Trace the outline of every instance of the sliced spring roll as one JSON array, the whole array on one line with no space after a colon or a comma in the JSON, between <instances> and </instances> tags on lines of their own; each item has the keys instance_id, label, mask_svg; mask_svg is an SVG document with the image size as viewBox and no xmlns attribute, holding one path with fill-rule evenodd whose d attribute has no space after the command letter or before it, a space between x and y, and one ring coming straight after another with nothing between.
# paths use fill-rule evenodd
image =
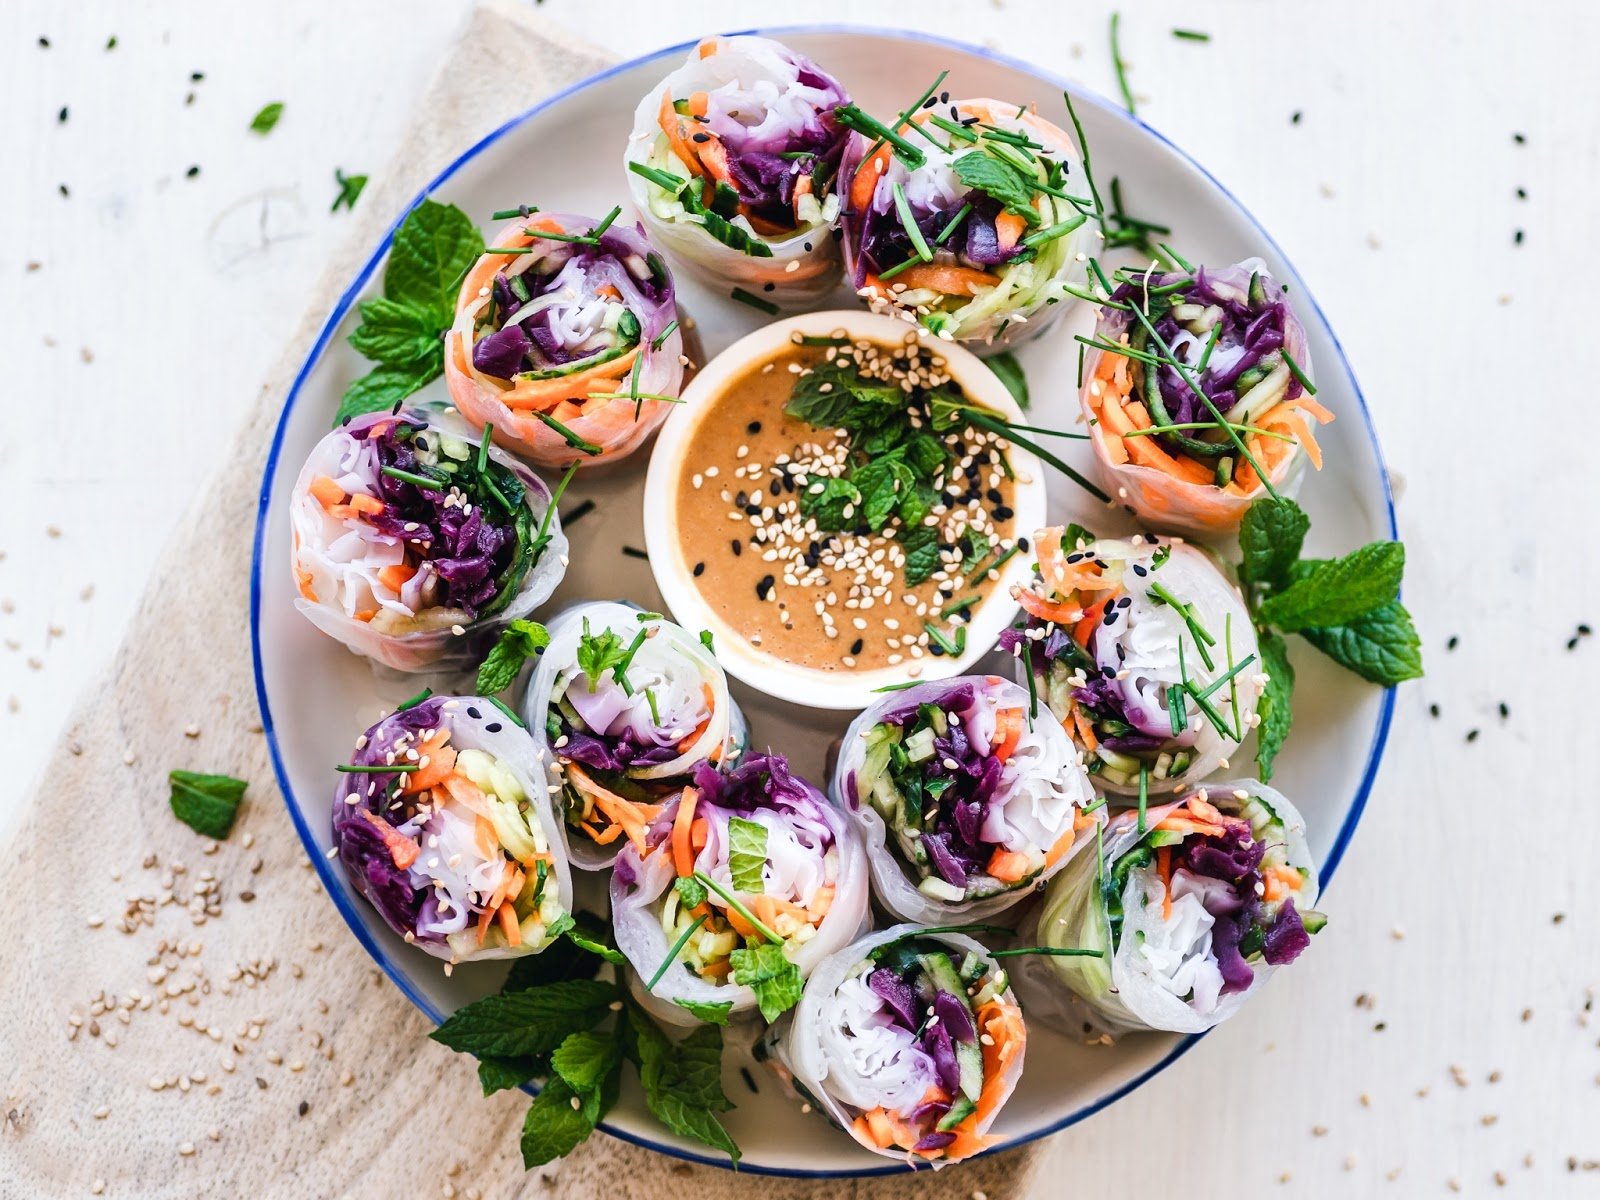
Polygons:
<instances>
[{"instance_id":1,"label":"sliced spring roll","mask_svg":"<svg viewBox=\"0 0 1600 1200\"><path fill-rule=\"evenodd\" d=\"M614 221L592 241L562 241L541 234L592 239L599 222L587 216L535 212L504 227L493 247L526 251L518 254L487 252L466 276L458 298L454 325L447 337L445 372L451 398L464 416L478 426L492 422L495 442L544 467L612 462L633 452L667 416L681 389L684 376L683 337L679 327L672 276L639 227Z\"/></svg>"},{"instance_id":2,"label":"sliced spring roll","mask_svg":"<svg viewBox=\"0 0 1600 1200\"><path fill-rule=\"evenodd\" d=\"M1044 947L1102 949L1104 957L1032 957L1022 977L1031 988L1047 977L1056 988L1063 984L1089 1007L1097 1021L1113 1032L1151 1030L1198 1034L1228 1018L1276 967L1292 962L1309 944L1309 936L1326 922L1314 908L1320 890L1300 814L1281 793L1254 780L1216 782L1171 804L1150 808L1143 819L1131 809L1113 817L1095 853L1082 855L1048 886L1036 933Z\"/></svg>"},{"instance_id":3,"label":"sliced spring roll","mask_svg":"<svg viewBox=\"0 0 1600 1200\"><path fill-rule=\"evenodd\" d=\"M987 1132L1016 1087L1023 1069L1026 1029L1006 973L974 939L958 933L927 931L905 923L871 934L830 956L813 971L793 1016L770 1033L766 1045L773 1067L867 1150L911 1163L930 1161L935 1167L964 1159L999 1141Z\"/></svg>"},{"instance_id":4,"label":"sliced spring roll","mask_svg":"<svg viewBox=\"0 0 1600 1200\"><path fill-rule=\"evenodd\" d=\"M898 918L925 924L980 920L1016 904L1065 863L1096 821L1083 811L1093 803L1094 791L1081 756L1055 717L1041 704L1032 715L1028 691L997 676L973 676L920 684L885 696L858 716L846 731L835 769L832 795L862 829L878 901Z\"/></svg>"},{"instance_id":5,"label":"sliced spring roll","mask_svg":"<svg viewBox=\"0 0 1600 1200\"><path fill-rule=\"evenodd\" d=\"M572 859L579 868L597 870L609 867L626 840L644 852L648 825L689 784L701 763L725 770L738 763L748 742L748 725L730 693L725 673L701 638L664 619L618 602L591 602L569 608L548 624L551 639L532 678L523 709L528 727L545 751L554 782L559 786Z\"/></svg>"},{"instance_id":6,"label":"sliced spring roll","mask_svg":"<svg viewBox=\"0 0 1600 1200\"><path fill-rule=\"evenodd\" d=\"M1025 629L1004 632L1001 645L1018 657L1020 669L1032 672L1034 688L1086 756L1098 785L1120 795L1170 793L1203 779L1225 764L1256 722L1255 707L1264 685L1254 628L1240 595L1203 551L1182 542L1144 539L1065 542L1069 534L1059 527L1039 531L1034 539L1039 571L1032 586L1013 590L1028 617Z\"/></svg>"},{"instance_id":7,"label":"sliced spring roll","mask_svg":"<svg viewBox=\"0 0 1600 1200\"><path fill-rule=\"evenodd\" d=\"M336 796L332 815L334 844L349 879L389 926L407 941L449 962L515 957L540 952L572 922L573 891L569 867L534 742L488 699L467 697L434 697L384 718L360 738Z\"/></svg>"},{"instance_id":8,"label":"sliced spring roll","mask_svg":"<svg viewBox=\"0 0 1600 1200\"><path fill-rule=\"evenodd\" d=\"M980 353L1034 337L1070 306L1085 277L1084 257L1095 245L1085 212L1059 194L1077 190L1078 157L1066 133L1030 109L981 97L920 111L914 118L918 131L902 125L913 161L887 144L854 133L844 156L844 253L849 281L875 310L900 311L946 339L973 344Z\"/></svg>"},{"instance_id":9,"label":"sliced spring roll","mask_svg":"<svg viewBox=\"0 0 1600 1200\"><path fill-rule=\"evenodd\" d=\"M838 283L840 266L833 230L839 212L838 173L846 133L832 114L849 99L842 86L805 57L772 40L751 36L709 38L640 102L624 157L632 200L655 241L714 287L740 286L784 307L814 305Z\"/></svg>"},{"instance_id":10,"label":"sliced spring roll","mask_svg":"<svg viewBox=\"0 0 1600 1200\"><path fill-rule=\"evenodd\" d=\"M1101 307L1095 331L1097 341L1127 347L1127 355L1092 349L1087 356L1080 404L1089 423L1099 474L1106 487L1144 519L1164 529L1203 535L1235 531L1250 503L1266 494L1255 466L1265 471L1280 495L1294 493L1306 458L1320 469L1322 456L1312 428L1334 418L1307 389L1312 366L1305 331L1283 290L1258 258L1220 269L1122 274L1110 300L1124 308ZM1182 375L1170 364L1172 354L1191 367ZM1135 306L1146 315L1155 336L1131 309Z\"/></svg>"},{"instance_id":11,"label":"sliced spring roll","mask_svg":"<svg viewBox=\"0 0 1600 1200\"><path fill-rule=\"evenodd\" d=\"M679 1025L760 1010L770 1019L799 999L799 982L823 959L859 935L868 921L869 885L865 856L854 827L814 786L792 774L783 756L751 755L727 775L702 762L694 781L650 823L643 852L628 842L615 860L610 892L616 943L636 973L631 985L638 999L661 1020Z\"/></svg>"},{"instance_id":12,"label":"sliced spring roll","mask_svg":"<svg viewBox=\"0 0 1600 1200\"><path fill-rule=\"evenodd\" d=\"M565 572L567 543L546 484L524 466L472 435L462 436L441 419L408 411L360 416L325 436L313 449L297 479L290 505L298 609L318 628L356 652L396 670L412 672L469 664L481 656L484 641L514 619L526 617L552 594Z\"/></svg>"}]
</instances>

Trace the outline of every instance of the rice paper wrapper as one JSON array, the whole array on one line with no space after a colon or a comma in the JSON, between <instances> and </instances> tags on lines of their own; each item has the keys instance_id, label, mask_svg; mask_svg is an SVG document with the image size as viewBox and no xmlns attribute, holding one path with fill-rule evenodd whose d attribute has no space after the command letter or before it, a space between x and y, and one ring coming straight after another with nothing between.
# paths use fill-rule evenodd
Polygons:
<instances>
[{"instance_id":1,"label":"rice paper wrapper","mask_svg":"<svg viewBox=\"0 0 1600 1200\"><path fill-rule=\"evenodd\" d=\"M358 515L335 515L312 494L312 484L322 476L335 480L348 496L381 497L384 483L375 451L351 435L398 421L427 430L425 437L447 434L476 453L482 437L448 414L414 407L395 416L386 412L359 417L325 435L312 450L297 478L289 505L293 547L291 568L299 586L295 607L322 632L374 663L404 673L475 668L499 632L514 620L527 618L551 596L565 574L568 543L557 512L548 512L548 544L522 577L513 596L493 614L476 618L462 609L427 605L421 591L426 572L421 570L397 592L378 579L380 570L404 562L406 541L419 533L402 528L380 529ZM544 481L520 462L493 446L488 457L522 483L531 537L545 520L552 496Z\"/></svg>"},{"instance_id":2,"label":"rice paper wrapper","mask_svg":"<svg viewBox=\"0 0 1600 1200\"><path fill-rule=\"evenodd\" d=\"M901 924L870 933L828 957L812 972L798 1006L770 1030L763 1044L764 1054L780 1077L868 1151L912 1165L927 1164L937 1169L954 1161L939 1157L928 1160L895 1147L881 1148L855 1128L856 1117L880 1104L904 1118L920 1104L928 1083L928 1063L908 1061L903 1049L898 1054L884 1044L881 1032L885 1019L875 1014L868 1016L840 998L841 987L863 975L872 950L911 935L945 946L957 965L970 953L986 964L991 974L1001 969L983 945L967 935L950 932L925 932L916 924ZM1021 1079L1026 1049L1020 1049L1002 1071L998 1101L973 1130L980 1137L987 1134ZM1015 994L1009 986L999 996L1004 1004L1019 1008ZM850 1019L867 1017L859 1030Z\"/></svg>"},{"instance_id":3,"label":"rice paper wrapper","mask_svg":"<svg viewBox=\"0 0 1600 1200\"><path fill-rule=\"evenodd\" d=\"M1068 288L1081 290L1086 279L1086 257L1097 250L1092 218L1071 232L1044 244L1031 261L1000 263L988 269L1002 280L998 286L980 289L961 305L942 305L939 291L909 287L896 291L893 276L878 289L869 287L870 252L864 254L873 228L900 220L891 185L900 183L926 240L932 244L961 209L972 189L958 178L951 164L973 149L968 143L954 142L948 155L922 139L912 139L925 154L925 164L913 170L892 156L872 189L870 204L858 211L848 200L842 222L846 278L875 311L893 311L936 330L981 355L1013 349L1045 333L1077 300ZM1043 154L1066 165L1064 188L1083 190L1081 164L1075 145L1063 130L1028 107L980 96L939 106L939 113L949 119L974 120L1025 136L1045 148ZM852 134L841 173L847 198L854 197L856 177L873 143L861 134ZM1068 201L1040 193L1040 229L1076 218L1080 211ZM955 247L967 234L960 229L944 249ZM930 319L930 310L944 314Z\"/></svg>"},{"instance_id":4,"label":"rice paper wrapper","mask_svg":"<svg viewBox=\"0 0 1600 1200\"><path fill-rule=\"evenodd\" d=\"M537 212L502 227L491 246L533 248L537 254L484 254L463 281L446 347L445 376L452 402L478 429L491 422L496 443L542 467L593 466L614 462L634 452L659 426L674 407L670 399L627 399L627 395L678 398L685 377L684 346L672 276L640 226L616 220L593 248L536 236L542 231L588 235L600 222L591 216ZM513 378L518 373L500 374L530 347L578 363L593 359L588 367L558 367L567 374L547 380ZM617 304L640 326L634 351L603 360ZM525 304L496 279L546 282ZM479 335L478 323L492 312L494 329ZM554 414L572 437L540 418Z\"/></svg>"},{"instance_id":5,"label":"rice paper wrapper","mask_svg":"<svg viewBox=\"0 0 1600 1200\"><path fill-rule=\"evenodd\" d=\"M1232 1016L1277 968L1258 956L1247 964L1253 976L1247 986L1216 996L1210 1011L1198 1011L1198 997L1217 983L1198 963L1212 954L1216 926L1197 916L1198 903L1185 904L1221 881L1213 879L1178 887L1173 918L1162 918L1161 881L1149 867L1130 872L1123 896L1124 920L1116 945L1110 945L1110 919L1100 883L1146 835L1139 832L1136 812L1118 813L1106 830L1101 855L1082 854L1048 887L1034 935L1042 946L1108 948L1108 957L1036 957L1018 965L1017 984L1033 1013L1073 1033L1083 1033L1082 1019L1111 1033L1159 1031L1187 1034L1204 1032ZM1289 867L1305 873L1304 884L1291 898L1300 913L1313 907L1320 893L1317 872L1306 838L1304 820L1292 803L1277 790L1252 779L1209 783L1201 792L1226 816L1240 815L1238 791L1256 798L1283 823L1281 847ZM1188 800L1150 808L1146 819L1151 830ZM1078 1004L1064 1003L1063 992L1070 992Z\"/></svg>"},{"instance_id":6,"label":"rice paper wrapper","mask_svg":"<svg viewBox=\"0 0 1600 1200\"><path fill-rule=\"evenodd\" d=\"M1177 478L1159 467L1141 464L1112 447L1124 441L1101 420L1096 388L1106 386L1098 377L1107 352L1091 348L1086 353L1080 404L1089 428L1097 478L1106 491L1156 528L1209 538L1235 532L1251 504L1267 494L1258 484L1248 492ZM1261 259L1251 259L1217 270L1202 268L1216 289L1241 297L1246 294L1252 274L1261 273L1271 296L1280 294ZM1298 492L1304 473L1306 455L1299 432L1287 427L1281 432L1292 439L1292 450L1268 472L1277 494L1292 499ZM1291 307L1284 301L1284 346L1309 377L1313 371L1305 329ZM1103 307L1096 320L1096 337L1115 343L1130 330L1134 317ZM1197 362L1200 351L1190 349L1188 361ZM1176 279L1179 275L1161 275L1161 280Z\"/></svg>"},{"instance_id":7,"label":"rice paper wrapper","mask_svg":"<svg viewBox=\"0 0 1600 1200\"><path fill-rule=\"evenodd\" d=\"M1102 678L1073 687L1073 674L1045 655L1072 631L1031 616L1029 636L1020 643L1017 670L1034 670L1036 691L1088 757L1101 759L1103 768L1094 775L1096 786L1116 796L1135 796L1139 793L1138 761L1153 767L1163 753L1183 752L1192 758L1185 770L1148 778L1151 795L1195 785L1226 764L1253 727L1255 709L1265 684L1254 627L1238 589L1225 577L1207 552L1185 542L1166 539L1099 539L1082 552L1122 569L1120 595L1129 601L1112 622L1102 619L1084 649L1101 666ZM1254 658L1206 699L1224 725L1242 737L1225 735L1186 694L1182 733L1173 736L1167 692L1180 690L1184 676L1204 690L1226 677L1232 666ZM1099 736L1091 751L1073 715L1073 704L1115 705L1133 728L1124 738ZM1150 592L1158 585L1189 606L1196 621L1216 642L1203 648L1180 615Z\"/></svg>"},{"instance_id":8,"label":"rice paper wrapper","mask_svg":"<svg viewBox=\"0 0 1600 1200\"><path fill-rule=\"evenodd\" d=\"M863 835L877 901L898 919L928 925L986 921L1027 899L1092 837L1093 820L1081 814L1094 800L1094 788L1080 755L1057 720L1041 702L1029 728L1026 721L1010 759L1002 766L987 803L987 818L1001 813L1005 843L987 840L984 847L1000 846L1045 857L1019 886L1001 881L980 869L966 873L966 899L941 898L919 888L922 868L912 860L901 828L891 828L861 780L868 762L870 737L875 726L928 704L947 712L965 712L964 726L981 760L993 759L991 741L1000 709L1028 710L1031 700L1025 688L998 676L971 676L922 683L887 695L853 719L842 740L830 790L836 804L849 813ZM986 820L983 837L997 830ZM931 861L927 874L938 874Z\"/></svg>"},{"instance_id":9,"label":"rice paper wrapper","mask_svg":"<svg viewBox=\"0 0 1600 1200\"><path fill-rule=\"evenodd\" d=\"M815 217L789 234L759 235L743 216L735 223L770 250L770 256L754 256L719 241L658 187L626 166L634 162L701 183L679 156L672 152L660 125L663 96L681 101L696 93L708 94L712 124L734 159L750 155L779 155L799 145L833 143L826 155L837 161L844 137L828 114L849 99L844 88L808 59L769 39L745 35L709 39L691 51L685 62L639 101L624 158L630 198L651 239L708 286L725 292L736 285L786 309L814 308L839 284L841 260L835 233L838 209L836 171Z\"/></svg>"},{"instance_id":10,"label":"rice paper wrapper","mask_svg":"<svg viewBox=\"0 0 1600 1200\"><path fill-rule=\"evenodd\" d=\"M693 866L731 891L729 820L736 817L766 825L769 857L764 886L776 896L805 905L826 882L809 850L829 842L836 853L832 902L808 941L788 940L786 954L804 978L829 955L858 936L868 927L870 891L865 855L855 828L814 786L788 772L786 763L778 773L771 766L782 758L751 756L728 779L732 788L765 790L764 804L728 807L705 799L707 785L716 790L715 774L703 767L695 818L708 821L706 845L694 855ZM616 858L609 891L617 947L629 959L631 992L657 1020L684 1028L699 1021L682 1002L694 1005L730 1005L729 1017L759 1016L756 995L750 986L704 978L682 964L682 953L650 990L644 986L661 970L673 942L661 924L664 904L677 904L671 836L680 801L673 801L649 828L648 852L642 855L630 842ZM708 903L725 912L725 901L708 888Z\"/></svg>"},{"instance_id":11,"label":"rice paper wrapper","mask_svg":"<svg viewBox=\"0 0 1600 1200\"><path fill-rule=\"evenodd\" d=\"M571 915L574 903L572 876L561 831L546 788L539 750L527 734L486 698L471 696L435 696L412 708L393 713L365 731L350 762L361 767L412 761L403 748L434 745L424 740L436 729L449 730L448 746L458 754L471 749L492 756L522 794L515 800L498 793L489 819L496 855L480 866L476 814L453 803L418 816L412 796L398 811L388 799L399 773L353 773L341 775L332 810L333 842L347 876L393 931L427 953L453 962L518 957L540 951L559 935L559 914ZM522 865L533 888L537 858L547 862L546 901L553 895L556 908L541 903L540 937L512 947L504 929L492 919L480 946L475 935L485 891L491 888L506 861ZM420 851L409 868L399 869L373 815L414 839Z\"/></svg>"},{"instance_id":12,"label":"rice paper wrapper","mask_svg":"<svg viewBox=\"0 0 1600 1200\"><path fill-rule=\"evenodd\" d=\"M576 773L567 772L576 751L570 742L556 747L548 729L555 689L580 689L575 697L592 718L620 731L616 736L596 738L604 746L616 746L627 729L654 725L653 713L637 699L649 690L656 695L656 711L668 722L678 712L697 714L707 689L712 703L703 725L680 720L685 730L675 741L676 752L623 770L628 778L663 801L683 789L703 762L725 771L737 765L749 744L749 724L730 691L725 671L698 636L671 622L624 602L600 601L572 605L546 624L551 640L540 657L521 707L529 731L543 752L551 785L557 789L571 860L580 869L595 871L610 867L627 839L620 836L608 846L599 844L577 825L579 795L600 757L601 747L590 747ZM612 674L607 671L592 694L577 659L586 621L593 637L613 630L626 645L642 630L648 635L626 671L634 696L626 696Z\"/></svg>"}]
</instances>

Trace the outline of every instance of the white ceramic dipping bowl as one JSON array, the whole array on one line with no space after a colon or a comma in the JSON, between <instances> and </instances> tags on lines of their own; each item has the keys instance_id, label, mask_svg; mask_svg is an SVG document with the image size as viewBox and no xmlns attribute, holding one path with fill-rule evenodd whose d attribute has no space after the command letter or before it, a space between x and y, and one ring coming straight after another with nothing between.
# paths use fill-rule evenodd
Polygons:
<instances>
[{"instance_id":1,"label":"white ceramic dipping bowl","mask_svg":"<svg viewBox=\"0 0 1600 1200\"><path fill-rule=\"evenodd\" d=\"M790 350L792 335L843 336L897 346L917 330L902 318L842 309L806 314L775 322L740 339L704 366L684 391L681 404L661 428L650 459L644 495L644 526L651 568L660 591L675 620L686 628L712 630L718 659L732 676L777 699L821 709L860 710L879 697L875 689L913 679L940 679L964 673L983 657L1019 611L1010 588L1031 578L1032 554L1016 554L1005 564L985 601L971 612L965 651L959 657L926 655L897 665L867 670L822 670L794 664L752 645L729 628L704 599L692 575L692 563L706 557L703 549L725 531L677 528L675 503L686 472L694 471L684 452L701 422L718 418L713 399L753 364L775 359ZM925 335L925 342L942 356L949 374L970 400L1013 422L1023 416L1004 384L974 353ZM1013 444L1007 454L1015 472L1014 530L1030 538L1046 521L1046 488L1043 466L1031 452Z\"/></svg>"}]
</instances>

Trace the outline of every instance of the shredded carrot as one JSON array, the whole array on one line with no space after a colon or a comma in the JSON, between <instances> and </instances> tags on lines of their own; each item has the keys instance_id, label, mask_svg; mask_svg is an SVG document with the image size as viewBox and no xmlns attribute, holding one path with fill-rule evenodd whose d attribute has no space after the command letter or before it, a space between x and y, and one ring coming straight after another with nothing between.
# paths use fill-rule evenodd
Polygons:
<instances>
[{"instance_id":1,"label":"shredded carrot","mask_svg":"<svg viewBox=\"0 0 1600 1200\"><path fill-rule=\"evenodd\" d=\"M417 567L404 563L383 567L377 574L378 581L394 592L399 593L406 583L416 574Z\"/></svg>"},{"instance_id":2,"label":"shredded carrot","mask_svg":"<svg viewBox=\"0 0 1600 1200\"><path fill-rule=\"evenodd\" d=\"M865 213L870 205L877 183L890 162L891 147L886 143L859 164L851 181L849 197L850 211L854 213Z\"/></svg>"},{"instance_id":3,"label":"shredded carrot","mask_svg":"<svg viewBox=\"0 0 1600 1200\"><path fill-rule=\"evenodd\" d=\"M1002 882L1016 883L1029 874L1031 864L1027 854L1019 851L1013 851L997 846L985 868L987 874Z\"/></svg>"},{"instance_id":4,"label":"shredded carrot","mask_svg":"<svg viewBox=\"0 0 1600 1200\"><path fill-rule=\"evenodd\" d=\"M363 515L377 515L382 513L385 508L384 502L375 497L364 494L358 493L350 497L349 506L355 513Z\"/></svg>"},{"instance_id":5,"label":"shredded carrot","mask_svg":"<svg viewBox=\"0 0 1600 1200\"><path fill-rule=\"evenodd\" d=\"M1019 215L1008 211L1003 211L994 218L1000 251L1009 252L1019 242L1026 228L1026 220Z\"/></svg>"},{"instance_id":6,"label":"shredded carrot","mask_svg":"<svg viewBox=\"0 0 1600 1200\"><path fill-rule=\"evenodd\" d=\"M356 620L364 622L370 622L377 616L377 609L364 609L356 611L353 615ZM312 597L313 601L316 598Z\"/></svg>"},{"instance_id":7,"label":"shredded carrot","mask_svg":"<svg viewBox=\"0 0 1600 1200\"><path fill-rule=\"evenodd\" d=\"M685 787L679 801L673 824L671 839L673 863L678 877L691 877L695 870L695 855L691 846L692 826L699 793L692 787Z\"/></svg>"},{"instance_id":8,"label":"shredded carrot","mask_svg":"<svg viewBox=\"0 0 1600 1200\"><path fill-rule=\"evenodd\" d=\"M1163 846L1157 850L1157 869L1163 885L1162 918L1164 922L1171 920L1172 912L1172 900L1171 881L1172 877L1171 846Z\"/></svg>"},{"instance_id":9,"label":"shredded carrot","mask_svg":"<svg viewBox=\"0 0 1600 1200\"><path fill-rule=\"evenodd\" d=\"M451 736L450 729L442 727L433 731L417 745L419 770L405 774L402 784L403 792L410 794L443 785L448 777L454 772L456 761L456 751L447 744Z\"/></svg>"},{"instance_id":10,"label":"shredded carrot","mask_svg":"<svg viewBox=\"0 0 1600 1200\"><path fill-rule=\"evenodd\" d=\"M643 853L646 849L645 835L648 824L661 810L661 806L636 803L614 793L600 784L578 763L568 760L563 764L568 775L593 803L595 807L615 825L622 827L631 842Z\"/></svg>"},{"instance_id":11,"label":"shredded carrot","mask_svg":"<svg viewBox=\"0 0 1600 1200\"><path fill-rule=\"evenodd\" d=\"M1005 1071L1025 1046L1026 1032L1018 1007L996 998L981 1006L976 1014L978 1028L989 1040L983 1044L984 1081L974 1112L955 1127L956 1140L945 1148L944 1155L950 1161L957 1161L978 1153L997 1142L997 1136L978 1134L978 1127L991 1118L1001 1103L1006 1088Z\"/></svg>"},{"instance_id":12,"label":"shredded carrot","mask_svg":"<svg viewBox=\"0 0 1600 1200\"><path fill-rule=\"evenodd\" d=\"M697 854L708 843L709 829L706 819L702 817L696 817L691 827L690 842L692 850Z\"/></svg>"},{"instance_id":13,"label":"shredded carrot","mask_svg":"<svg viewBox=\"0 0 1600 1200\"><path fill-rule=\"evenodd\" d=\"M1094 817L1080 814L1075 815L1072 829L1063 832L1046 854L1043 869L1048 870L1058 862L1070 851L1076 840L1076 836L1079 831L1094 824Z\"/></svg>"},{"instance_id":14,"label":"shredded carrot","mask_svg":"<svg viewBox=\"0 0 1600 1200\"><path fill-rule=\"evenodd\" d=\"M1086 649L1090 639L1103 618L1107 604L1115 597L1109 596L1084 611L1081 619L1074 624L1072 634L1073 642Z\"/></svg>"},{"instance_id":15,"label":"shredded carrot","mask_svg":"<svg viewBox=\"0 0 1600 1200\"><path fill-rule=\"evenodd\" d=\"M1098 740L1089 721L1079 705L1073 700L1070 710L1075 727L1087 750L1091 753L1098 749Z\"/></svg>"},{"instance_id":16,"label":"shredded carrot","mask_svg":"<svg viewBox=\"0 0 1600 1200\"><path fill-rule=\"evenodd\" d=\"M318 603L318 598L313 588L313 576L310 571L297 565L295 569L298 591L303 598L312 603Z\"/></svg>"},{"instance_id":17,"label":"shredded carrot","mask_svg":"<svg viewBox=\"0 0 1600 1200\"><path fill-rule=\"evenodd\" d=\"M835 884L826 884L815 890L809 904L806 909L807 916L812 924L819 924L830 909L835 896Z\"/></svg>"},{"instance_id":18,"label":"shredded carrot","mask_svg":"<svg viewBox=\"0 0 1600 1200\"><path fill-rule=\"evenodd\" d=\"M507 899L498 910L498 914L501 926L507 940L508 946L515 948L520 946L522 941L519 921L512 903Z\"/></svg>"},{"instance_id":19,"label":"shredded carrot","mask_svg":"<svg viewBox=\"0 0 1600 1200\"><path fill-rule=\"evenodd\" d=\"M1311 398L1309 394L1302 394L1290 403L1302 409L1320 423L1325 424L1332 423L1335 419L1334 414L1318 402Z\"/></svg>"},{"instance_id":20,"label":"shredded carrot","mask_svg":"<svg viewBox=\"0 0 1600 1200\"><path fill-rule=\"evenodd\" d=\"M543 380L519 380L514 386L498 395L500 401L514 410L551 411L566 400L581 406L592 392L614 394L620 387L619 381L628 377L640 347L635 346L624 355L564 376Z\"/></svg>"},{"instance_id":21,"label":"shredded carrot","mask_svg":"<svg viewBox=\"0 0 1600 1200\"><path fill-rule=\"evenodd\" d=\"M380 816L362 808L359 812L378 832L396 867L402 870L408 869L420 854L420 847L415 840L403 834Z\"/></svg>"},{"instance_id":22,"label":"shredded carrot","mask_svg":"<svg viewBox=\"0 0 1600 1200\"><path fill-rule=\"evenodd\" d=\"M1013 596L1025 610L1041 619L1063 625L1072 625L1082 618L1083 610L1076 606L1047 600L1032 589L1018 586L1013 588Z\"/></svg>"},{"instance_id":23,"label":"shredded carrot","mask_svg":"<svg viewBox=\"0 0 1600 1200\"><path fill-rule=\"evenodd\" d=\"M1225 819L1219 810L1198 794L1188 797L1187 806L1194 817L1200 821L1220 825Z\"/></svg>"},{"instance_id":24,"label":"shredded carrot","mask_svg":"<svg viewBox=\"0 0 1600 1200\"><path fill-rule=\"evenodd\" d=\"M1018 744L1022 735L1024 724L1023 710L1019 708L999 709L996 714L996 726L993 744L993 755L1003 764L1007 762Z\"/></svg>"},{"instance_id":25,"label":"shredded carrot","mask_svg":"<svg viewBox=\"0 0 1600 1200\"><path fill-rule=\"evenodd\" d=\"M998 286L1001 281L999 277L989 272L950 264L932 263L921 263L896 273L895 282L904 284L907 290L930 289L946 295L973 296L983 289ZM881 291L887 292L887 288L874 277L867 282Z\"/></svg>"},{"instance_id":26,"label":"shredded carrot","mask_svg":"<svg viewBox=\"0 0 1600 1200\"><path fill-rule=\"evenodd\" d=\"M331 505L342 503L345 497L345 492L333 479L327 476L318 476L312 480L308 490L313 497L326 508Z\"/></svg>"}]
</instances>

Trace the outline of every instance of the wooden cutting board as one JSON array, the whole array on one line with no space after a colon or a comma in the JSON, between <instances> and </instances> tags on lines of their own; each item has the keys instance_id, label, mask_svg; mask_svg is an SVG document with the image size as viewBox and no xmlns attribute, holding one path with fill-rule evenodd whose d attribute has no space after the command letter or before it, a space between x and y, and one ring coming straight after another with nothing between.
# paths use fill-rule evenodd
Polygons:
<instances>
[{"instance_id":1,"label":"wooden cutting board","mask_svg":"<svg viewBox=\"0 0 1600 1200\"><path fill-rule=\"evenodd\" d=\"M266 452L286 392L334 301L387 224L459 150L543 96L604 66L609 58L507 0L488 0L471 15L419 107L400 154L362 199L356 232L330 264L295 337L156 571L114 665L80 705L6 856L16 932L0 966L0 1197L507 1197L768 1197L1024 1195L1044 1155L1026 1149L961 1167L886 1180L798 1182L696 1167L598 1135L562 1162L525 1173L517 1144L527 1098L519 1092L482 1098L473 1062L427 1040L428 1025L364 955L325 897L287 817L272 775L255 703L248 630L250 546ZM242 816L227 843L206 843L170 814L165 773L175 767L230 773L251 781Z\"/></svg>"}]
</instances>

